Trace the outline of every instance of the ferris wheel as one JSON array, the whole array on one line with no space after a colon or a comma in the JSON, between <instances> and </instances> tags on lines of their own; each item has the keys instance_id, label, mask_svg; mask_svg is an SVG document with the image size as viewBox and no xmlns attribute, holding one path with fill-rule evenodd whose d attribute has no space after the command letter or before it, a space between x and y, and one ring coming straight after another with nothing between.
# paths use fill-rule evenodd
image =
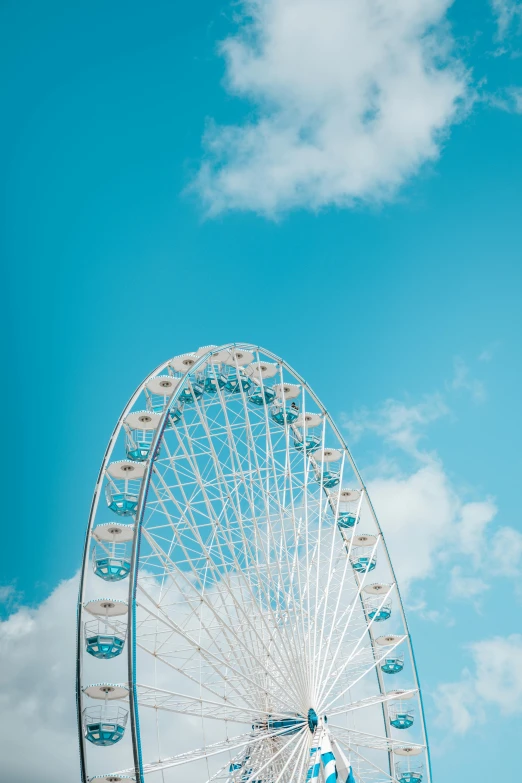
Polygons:
<instances>
[{"instance_id":1,"label":"ferris wheel","mask_svg":"<svg viewBox=\"0 0 522 783\"><path fill-rule=\"evenodd\" d=\"M237 343L219 347L207 346L164 362L134 393L113 430L97 480L85 542L78 606L77 645L77 708L82 782L220 783L430 783L430 767L421 696L411 643L396 580L381 530L362 479L338 429L309 385L279 357L256 346Z\"/></svg>"}]
</instances>

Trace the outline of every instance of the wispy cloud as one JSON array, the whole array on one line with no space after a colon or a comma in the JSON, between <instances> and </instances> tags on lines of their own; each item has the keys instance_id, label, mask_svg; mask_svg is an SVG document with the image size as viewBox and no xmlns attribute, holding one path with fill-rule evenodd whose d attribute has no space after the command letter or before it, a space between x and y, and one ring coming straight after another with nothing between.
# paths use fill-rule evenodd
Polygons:
<instances>
[{"instance_id":1,"label":"wispy cloud","mask_svg":"<svg viewBox=\"0 0 522 783\"><path fill-rule=\"evenodd\" d=\"M495 570L506 576L515 578L519 586L522 578L522 533L511 527L503 527L496 532L494 539L491 543L491 562L499 564Z\"/></svg>"},{"instance_id":2,"label":"wispy cloud","mask_svg":"<svg viewBox=\"0 0 522 783\"><path fill-rule=\"evenodd\" d=\"M506 637L498 636L468 645L472 663L472 669L464 669L459 681L440 685L437 690L435 696L439 711L439 723L448 729L448 721L451 721L451 730L458 734L465 734L473 725L485 721L486 710L494 706L504 715L522 714L522 635L514 634Z\"/></svg>"},{"instance_id":3,"label":"wispy cloud","mask_svg":"<svg viewBox=\"0 0 522 783\"><path fill-rule=\"evenodd\" d=\"M522 87L516 86L511 86L488 95L487 99L488 103L498 109L514 114L522 114Z\"/></svg>"},{"instance_id":4,"label":"wispy cloud","mask_svg":"<svg viewBox=\"0 0 522 783\"><path fill-rule=\"evenodd\" d=\"M417 403L389 399L373 410L363 409L343 417L343 425L348 434L348 443L355 443L369 434L381 440L379 462L367 469L369 491L378 514L382 519L393 562L403 586L433 576L439 568L447 572L446 586L449 598L471 600L478 611L480 597L491 587L484 577L484 564L491 555L502 565L497 575L504 578L517 580L522 569L522 534L512 527L494 528L498 510L493 497L470 498L455 485L436 450L429 448L428 430L436 422L449 416L451 396L463 391L477 401L484 401L485 391L483 383L475 379L462 359L456 359L453 378L446 384L446 394L435 393L426 395ZM448 546L448 531L451 531L451 547ZM430 610L424 607L422 613L427 617Z\"/></svg>"},{"instance_id":5,"label":"wispy cloud","mask_svg":"<svg viewBox=\"0 0 522 783\"><path fill-rule=\"evenodd\" d=\"M22 593L17 590L15 584L9 584L5 585L0 585L0 616L3 614L8 614L13 611L14 608L19 605L23 597Z\"/></svg>"},{"instance_id":6,"label":"wispy cloud","mask_svg":"<svg viewBox=\"0 0 522 783\"><path fill-rule=\"evenodd\" d=\"M376 410L363 409L355 412L351 417L343 416L344 427L349 431L352 441L360 438L365 431L370 431L381 437L387 442L401 449L420 460L424 461L430 459L430 455L419 447L420 442L425 436L425 430L427 425L447 415L449 411L445 402L440 394L426 395L421 402L411 405L392 399L388 399Z\"/></svg>"},{"instance_id":7,"label":"wispy cloud","mask_svg":"<svg viewBox=\"0 0 522 783\"><path fill-rule=\"evenodd\" d=\"M497 507L491 498L481 501L469 502L462 508L457 532L459 540L459 550L468 557L470 563L478 570L482 564L484 556L487 550L486 535L487 528L497 514Z\"/></svg>"},{"instance_id":8,"label":"wispy cloud","mask_svg":"<svg viewBox=\"0 0 522 783\"><path fill-rule=\"evenodd\" d=\"M494 341L486 346L480 353L477 359L481 362L491 362L497 352L497 351L501 344L500 341Z\"/></svg>"},{"instance_id":9,"label":"wispy cloud","mask_svg":"<svg viewBox=\"0 0 522 783\"><path fill-rule=\"evenodd\" d=\"M447 417L450 413L448 401L453 393L467 392L475 402L485 402L487 394L484 382L474 377L468 364L460 357L455 357L453 364L453 374L450 380L445 383L445 393L436 392L424 395L419 402L411 403L389 398L372 411L364 407L349 414L342 414L342 422L345 429L349 432L350 442L354 443L366 433L370 432L380 437L386 443L399 449L420 461L428 462L433 459L433 453L427 449L425 444L428 426L442 418ZM485 362L491 360L497 344L493 343L480 354L479 360Z\"/></svg>"},{"instance_id":10,"label":"wispy cloud","mask_svg":"<svg viewBox=\"0 0 522 783\"><path fill-rule=\"evenodd\" d=\"M454 359L454 372L453 377L449 384L451 389L459 391L467 391L475 402L484 402L487 396L485 387L483 382L473 377L469 367L460 356Z\"/></svg>"},{"instance_id":11,"label":"wispy cloud","mask_svg":"<svg viewBox=\"0 0 522 783\"><path fill-rule=\"evenodd\" d=\"M272 217L296 206L315 209L331 204L350 207L361 201L377 202L391 198L404 181L416 174L424 162L437 160L447 129L459 118L465 102L471 100L466 70L453 54L454 45L445 16L451 0L428 0L419 4L393 0L386 3L370 3L365 0L244 0L238 33L224 41L219 48L226 61L226 86L230 92L251 101L257 113L240 125L221 127L210 124L203 141L207 155L194 186L212 215L231 209L252 210Z\"/></svg>"},{"instance_id":12,"label":"wispy cloud","mask_svg":"<svg viewBox=\"0 0 522 783\"><path fill-rule=\"evenodd\" d=\"M434 695L435 700L438 711L438 723L447 731L449 721L453 732L460 735L467 733L475 722L484 722L485 713L483 706L477 699L471 678L467 672L463 672L462 678L459 682L446 683L439 685Z\"/></svg>"},{"instance_id":13,"label":"wispy cloud","mask_svg":"<svg viewBox=\"0 0 522 783\"><path fill-rule=\"evenodd\" d=\"M476 598L491 588L481 577L463 575L463 570L460 566L456 566L451 570L450 583L450 595L454 598L467 600Z\"/></svg>"},{"instance_id":14,"label":"wispy cloud","mask_svg":"<svg viewBox=\"0 0 522 783\"><path fill-rule=\"evenodd\" d=\"M501 41L505 39L509 34L519 32L522 25L522 3L518 0L491 0L491 6L497 22L497 39Z\"/></svg>"},{"instance_id":15,"label":"wispy cloud","mask_svg":"<svg viewBox=\"0 0 522 783\"><path fill-rule=\"evenodd\" d=\"M387 543L402 589L409 588L412 582L432 577L439 566L449 569L455 560L466 565L474 578L479 568L486 550L484 533L495 518L497 511L495 504L490 500L466 502L459 494L447 474L440 460L433 457L431 461L412 471L384 477L376 477L367 483L369 492L378 515L382 522ZM448 547L448 531L451 531L451 547Z\"/></svg>"}]
</instances>

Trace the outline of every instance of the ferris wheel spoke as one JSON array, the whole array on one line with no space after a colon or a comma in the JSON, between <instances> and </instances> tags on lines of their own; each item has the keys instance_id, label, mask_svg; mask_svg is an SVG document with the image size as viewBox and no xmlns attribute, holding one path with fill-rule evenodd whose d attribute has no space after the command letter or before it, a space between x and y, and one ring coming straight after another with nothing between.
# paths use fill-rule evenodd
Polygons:
<instances>
[{"instance_id":1,"label":"ferris wheel spoke","mask_svg":"<svg viewBox=\"0 0 522 783\"><path fill-rule=\"evenodd\" d=\"M174 767L192 763L210 758L217 755L249 746L255 747L260 743L264 743L282 737L288 728L272 732L264 732L259 734L245 733L183 753L143 765L144 774L147 774ZM134 772L134 768L129 768L112 774L117 775L124 775Z\"/></svg>"},{"instance_id":2,"label":"ferris wheel spoke","mask_svg":"<svg viewBox=\"0 0 522 783\"><path fill-rule=\"evenodd\" d=\"M343 743L351 748L358 747L372 748L378 750L392 751L397 748L402 748L405 744L405 739L401 740L390 737L377 735L365 732L350 729L334 724L329 723L329 727L333 732L334 737L340 739ZM423 745L406 740L407 747L423 749Z\"/></svg>"},{"instance_id":3,"label":"ferris wheel spoke","mask_svg":"<svg viewBox=\"0 0 522 783\"><path fill-rule=\"evenodd\" d=\"M315 591L314 598L314 605L317 609L319 602L319 597L320 583L324 577L319 572L321 559L322 529L323 522L322 507L323 493L318 481L317 491L319 498L319 509L318 532L316 548L317 558L317 576L314 582ZM315 702L317 695L316 690L317 684L318 652L317 646L318 642L318 636L319 618L315 616L313 628L313 650L311 682L313 697ZM323 453L326 445L326 420L323 418L321 437L321 453ZM317 464L313 454L309 457L312 468L317 474ZM322 476L324 462L321 465L320 473Z\"/></svg>"},{"instance_id":4,"label":"ferris wheel spoke","mask_svg":"<svg viewBox=\"0 0 522 783\"><path fill-rule=\"evenodd\" d=\"M227 650L233 652L237 667L241 669L244 676L246 671L251 670L253 664L264 665L253 653L252 649L243 640L239 634L234 631L234 626L229 615L229 620L228 633L219 625L219 630L223 635L227 642ZM187 585L191 587L195 594L199 602L207 607L216 621L219 617L218 613L212 602L208 600L205 594L197 590L194 586L179 569L177 569L174 563L170 562L172 569L168 571L169 575L179 588L179 583L175 578L174 573L178 573L181 578L186 580ZM286 688L281 681L269 676L275 686L286 692ZM153 547L154 543L148 536L145 530L144 534ZM192 608L193 615L201 619L196 610ZM239 650L244 653L242 660L239 655ZM288 698L292 699L292 694L287 692ZM223 579L222 584L227 585L227 580ZM279 674L283 677L283 673L279 669ZM208 632L209 628L205 626L205 630Z\"/></svg>"},{"instance_id":5,"label":"ferris wheel spoke","mask_svg":"<svg viewBox=\"0 0 522 783\"><path fill-rule=\"evenodd\" d=\"M248 746L243 750L234 756L205 782L212 783L217 780L225 780L229 783L245 783L246 779L246 769L254 769L258 771L258 767L266 753L260 752L256 748L252 754L252 749ZM280 783L284 775L288 783L301 780L300 776L296 777L291 769L286 776L285 772L297 751L305 745L307 746L306 735L304 735L301 740L292 749L283 765L279 764L274 764L272 759L271 769L268 772L268 780L272 783Z\"/></svg>"},{"instance_id":6,"label":"ferris wheel spoke","mask_svg":"<svg viewBox=\"0 0 522 783\"><path fill-rule=\"evenodd\" d=\"M289 486L291 487L293 482L292 461L289 456L288 430L285 433L285 460L284 471L288 474ZM310 638L310 633L304 634L303 612L301 609L301 622L296 622L292 624L292 630L295 626L300 633L302 646L306 648L306 638ZM292 513L291 515L294 526L293 533L295 538L297 533L296 528L296 511L294 501L293 493L289 490L290 504ZM277 473L277 469L281 467L276 461L274 457L275 450L272 444L267 451L272 455L272 462L274 477ZM309 469L305 468L303 486L306 488ZM267 426L267 438L271 438L271 430ZM290 564L287 558L287 573L291 570ZM305 680L309 686L309 677L307 673ZM286 483L282 491L286 491ZM280 507L284 504L280 501L279 505ZM300 584L300 570L298 574ZM286 548L284 553L288 554ZM277 542L275 542L274 546L277 546ZM309 669L308 665L305 669Z\"/></svg>"},{"instance_id":7,"label":"ferris wheel spoke","mask_svg":"<svg viewBox=\"0 0 522 783\"><path fill-rule=\"evenodd\" d=\"M251 645L245 644L240 635L233 630L238 621L233 621L232 617L228 613L229 625L229 629L234 639L228 639L228 648L236 651L236 653L241 650L248 656L246 660L243 657L243 662L249 670L252 665L252 661L257 659L257 663L260 663L259 656L254 654ZM253 625L250 618L250 612L244 610L242 605L238 604L233 590L229 584L228 580L225 576L221 581L221 585L224 586L229 596L233 600L238 613L244 621L242 628L243 632L250 630L256 632L258 644L263 644L263 649L266 653L270 652L265 643ZM200 591L191 583L187 582L198 602L198 605L205 603L213 614L215 621L218 617L217 610L213 603L207 599L206 595ZM176 569L175 564L171 563L169 574L177 586L181 588L174 575L177 571L184 580L187 577ZM281 678L285 675L279 668L276 657L272 656L277 669ZM282 687L280 681L273 678L278 688ZM248 610L252 606L255 610L255 602L251 604L246 604ZM236 660L238 667L241 663L238 659L236 654ZM154 542L150 541L151 545L154 546ZM221 608L225 608L224 602ZM204 630L209 630L206 626ZM146 530L144 533L147 536Z\"/></svg>"},{"instance_id":8,"label":"ferris wheel spoke","mask_svg":"<svg viewBox=\"0 0 522 783\"><path fill-rule=\"evenodd\" d=\"M228 492L227 501L231 503L237 519L241 525L243 518L240 508L240 500L238 497L235 502L232 495L237 494L239 484L236 479L232 484L231 491ZM246 536L243 536L242 542L243 546L243 551L246 561L251 561L259 564L257 555ZM230 426L227 426L228 447L231 455L235 455L234 445L234 441ZM250 496L249 501L252 520L257 533L256 516L252 496ZM223 483L227 481L222 471L220 462L215 454L217 470ZM242 475L240 483L244 484L245 496L248 496L249 488L249 483ZM224 415L226 420L226 406L221 396L220 397ZM204 427L208 430L208 423L200 410ZM209 433L209 443L212 443ZM229 525L231 520L227 520Z\"/></svg>"},{"instance_id":9,"label":"ferris wheel spoke","mask_svg":"<svg viewBox=\"0 0 522 783\"><path fill-rule=\"evenodd\" d=\"M347 704L341 708L328 712L329 719L360 709L391 701L398 698L398 692L393 692L387 693L381 693ZM401 698L410 698L418 692L417 689L407 689L409 690L400 691Z\"/></svg>"},{"instance_id":10,"label":"ferris wheel spoke","mask_svg":"<svg viewBox=\"0 0 522 783\"><path fill-rule=\"evenodd\" d=\"M347 661L347 665L356 657L364 641L372 638L370 632L374 625L375 621L373 617L365 625L363 631L352 650ZM378 607L378 611L382 608L389 596L393 587L393 584L382 598Z\"/></svg>"},{"instance_id":11,"label":"ferris wheel spoke","mask_svg":"<svg viewBox=\"0 0 522 783\"><path fill-rule=\"evenodd\" d=\"M309 765L311 738L312 735L308 732L304 732L301 742L294 749L282 768L279 772L278 776L272 783L304 783L307 773Z\"/></svg>"},{"instance_id":12,"label":"ferris wheel spoke","mask_svg":"<svg viewBox=\"0 0 522 783\"><path fill-rule=\"evenodd\" d=\"M338 674L326 692L321 692L321 701L326 700L338 681L341 675L349 665L357 653L352 651L352 652L341 668ZM357 594L351 608L350 613L345 629L346 634L355 609L357 600L359 599L364 585L368 570L367 568L363 579L359 581L358 585ZM344 638L344 634L339 642L327 675L324 680L325 684L327 683L333 667L342 648L342 642ZM372 558L378 543L378 537L372 549ZM366 631L361 635L361 639L365 639ZM350 544L350 548L353 540L353 532ZM349 560L349 553L347 557Z\"/></svg>"},{"instance_id":13,"label":"ferris wheel spoke","mask_svg":"<svg viewBox=\"0 0 522 783\"><path fill-rule=\"evenodd\" d=\"M311 632L312 608L310 604L310 593L308 589L310 576L309 560L307 558L304 586L301 580L301 569L297 569L301 600L299 606L299 617L295 615L295 623L301 638L301 645L307 653L301 664L305 670L305 680L308 690L310 689L312 652L311 645ZM267 425L266 429L267 447L267 452L271 461L271 473L276 491L278 491L277 471L282 468L275 458L275 451L272 440L272 429ZM310 511L310 502L308 490L308 481L309 467L304 453L301 458L303 462L303 497L305 502L304 511L305 519ZM290 486L293 476L291 462L288 457L289 451L289 431L285 427L285 457L287 461L284 468L285 473L289 474ZM296 516L300 523L300 518L296 512L295 499L290 491L290 503L291 517L293 524L293 535L297 545L298 540L297 533ZM306 553L309 549L309 526L305 524ZM303 601L306 597L308 607L304 610ZM279 508L283 505L278 494ZM287 487L285 483L282 492ZM281 385L283 380L280 374Z\"/></svg>"},{"instance_id":14,"label":"ferris wheel spoke","mask_svg":"<svg viewBox=\"0 0 522 783\"><path fill-rule=\"evenodd\" d=\"M292 564L288 563L288 570L292 569L293 574L297 573L297 582L299 593L302 597L299 603L299 618L296 617L295 624L303 648L308 654L302 657L302 666L305 666L306 673L305 678L309 694L312 688L312 662L311 627L316 623L316 617L310 605L310 568L303 569L297 558ZM296 522L296 517L301 525L302 516L298 515L293 495L290 491L290 500L292 516L294 523L293 535L296 540L295 553L298 558L298 548L299 534ZM289 478L290 484L292 480L292 460L288 458L289 444L289 432L286 431L286 443ZM304 489L308 490L307 482L309 470L306 464L304 470ZM311 509L307 490L305 495L307 504L305 511L305 517ZM306 538L309 533L309 526L306 524ZM305 610L303 598L308 602Z\"/></svg>"},{"instance_id":15,"label":"ferris wheel spoke","mask_svg":"<svg viewBox=\"0 0 522 783\"><path fill-rule=\"evenodd\" d=\"M330 632L324 652L319 681L320 683L319 698L322 698L322 691L325 681L325 670L328 659L330 655L331 644L335 636L334 632ZM337 627L339 618L338 614L341 603L342 590L338 590L338 593L331 625L332 630ZM353 581L353 574L350 573L350 562L349 557L344 557L342 580L343 585L348 576L349 573ZM356 513L356 517L359 517L363 496L362 491L359 499ZM335 656L331 662L330 671L335 662ZM353 536L355 529L355 525L352 534Z\"/></svg>"},{"instance_id":16,"label":"ferris wheel spoke","mask_svg":"<svg viewBox=\"0 0 522 783\"><path fill-rule=\"evenodd\" d=\"M303 774L304 766L309 754L309 742L308 735L304 733L300 743L297 745L289 756L283 767L274 781L274 783L280 783L285 779L290 783L303 780ZM291 761L293 765L290 767ZM286 772L289 767L288 774Z\"/></svg>"},{"instance_id":17,"label":"ferris wheel spoke","mask_svg":"<svg viewBox=\"0 0 522 783\"><path fill-rule=\"evenodd\" d=\"M211 602L207 600L206 595L200 590L187 578L187 574L182 571L165 553L148 531L144 530L144 536L157 556L164 565L165 572L185 599L193 614L204 626L204 630L210 635L209 627L202 623L202 618L201 611L197 612L194 608L193 601L197 599L199 610L203 604L215 615L215 609ZM232 647L230 636L236 637L236 641L239 642L239 647L234 646L238 667L241 663L239 652L248 653L251 658L251 650L239 640L232 629L229 635L223 628L221 631L227 640L228 648ZM226 614L228 614L228 608L223 600L222 605L225 609ZM230 628L233 629L232 619L229 614ZM243 664L248 665L249 661L243 660Z\"/></svg>"},{"instance_id":18,"label":"ferris wheel spoke","mask_svg":"<svg viewBox=\"0 0 522 783\"><path fill-rule=\"evenodd\" d=\"M375 650L373 652L373 659L371 663L358 678L354 680L330 701L325 709L329 710L333 704L341 698L362 679L379 665L391 652L395 650L398 645L405 640L405 636L399 638L393 645L387 646L382 655L378 657ZM342 670L336 678L337 683L341 673L345 671L347 664L343 664ZM327 699L333 687L333 685L324 698L324 702ZM350 660L351 661L356 656L352 656Z\"/></svg>"},{"instance_id":19,"label":"ferris wheel spoke","mask_svg":"<svg viewBox=\"0 0 522 783\"><path fill-rule=\"evenodd\" d=\"M138 643L138 648L149 654L154 654L154 657L163 664L179 674L183 675L188 680L203 691L205 691L219 699L223 698L222 693L212 687L207 683L200 680L188 672L186 666L176 666L169 660L167 656L160 653L154 653L142 643ZM239 692L235 695L240 696ZM253 705L252 710L256 709Z\"/></svg>"},{"instance_id":20,"label":"ferris wheel spoke","mask_svg":"<svg viewBox=\"0 0 522 783\"><path fill-rule=\"evenodd\" d=\"M332 659L327 677L334 677L335 679L327 690L328 679L325 677L323 688L320 695L320 700L322 704L331 696L336 687L340 684L341 678L349 677L351 672L354 673L363 668L362 674L355 680L350 680L350 684L338 695L338 699L364 677L379 665L387 653L379 657L376 650L372 647L366 648L361 648L361 639L354 641L354 645L345 662L342 664L337 672L331 670L335 661ZM373 643L373 639L367 636L368 629L363 631L364 636L363 640L369 641ZM370 664L366 669L365 658L367 654L371 654ZM404 636L392 648L388 648L388 651L395 648L403 640ZM336 699L333 699L329 705L333 704Z\"/></svg>"},{"instance_id":21,"label":"ferris wheel spoke","mask_svg":"<svg viewBox=\"0 0 522 783\"><path fill-rule=\"evenodd\" d=\"M248 559L250 552L246 549L250 547L249 546L247 537L243 537L243 542L244 546L245 556ZM234 549L232 545L232 541L228 540L227 544L231 546L231 549L233 553ZM241 572L241 567L240 565L236 560L236 566L239 572L240 570ZM249 581L249 586L251 590L251 585Z\"/></svg>"},{"instance_id":22,"label":"ferris wheel spoke","mask_svg":"<svg viewBox=\"0 0 522 783\"><path fill-rule=\"evenodd\" d=\"M276 574L277 578L278 590L283 589L285 611L289 612L292 606L295 607L295 601L293 597L293 589L291 580L288 586L290 593L285 591L283 585L288 579L288 574L292 571L288 557L288 547L281 544L279 550L284 558L284 564L287 568L284 575L282 571L279 558L276 558L277 569ZM292 670L297 669L300 673L302 688L302 692L306 690L307 684L307 674L306 667L300 658L293 656L289 661ZM299 623L294 621L288 626L292 636L293 649L298 650L304 644L304 637L299 634L300 628ZM251 414L245 396L243 392L243 403L246 431L252 442L255 443L255 437L253 433L250 418ZM258 478L259 488L264 487L256 447L252 451L252 457ZM296 517L292 493L290 493L290 506L293 537L298 540L296 526ZM280 519L281 531L282 537L285 523L284 516L288 510L283 504L279 496L277 505ZM265 427L264 434L268 440L271 436L271 431L268 421L268 415L266 405L263 406ZM269 510L267 494L262 492L262 498L266 516L269 517ZM271 446L267 451L273 458L274 450ZM276 470L275 462L272 458L272 472ZM288 437L285 448L288 455ZM273 543L277 548L277 541ZM296 619L294 608L294 620ZM290 483L292 477L290 472ZM278 485L274 482L276 489Z\"/></svg>"},{"instance_id":23,"label":"ferris wheel spoke","mask_svg":"<svg viewBox=\"0 0 522 783\"><path fill-rule=\"evenodd\" d=\"M178 766L204 760L220 753L238 749L256 742L251 733L245 733L232 738L215 743L176 755L160 759L155 762L145 763L143 766L143 771L146 775ZM135 772L134 766L114 773L114 775L127 775Z\"/></svg>"},{"instance_id":24,"label":"ferris wheel spoke","mask_svg":"<svg viewBox=\"0 0 522 783\"><path fill-rule=\"evenodd\" d=\"M257 763L255 767L246 778L242 778L242 783L253 783L254 780L260 780L259 775L268 768L273 774L273 768L281 764L275 765L276 760L288 750L291 746L295 746L289 755L287 762L284 766L277 779L280 780L284 771L288 763L292 758L293 755L307 739L308 729L307 726L296 735L291 737L283 744L281 748L274 753L272 749L268 746L266 755L268 759L258 767ZM263 749L262 745L259 749L261 756ZM264 744L272 744L268 739Z\"/></svg>"},{"instance_id":25,"label":"ferris wheel spoke","mask_svg":"<svg viewBox=\"0 0 522 783\"><path fill-rule=\"evenodd\" d=\"M197 651L218 678L229 685L234 690L240 698L244 698L244 694L232 685L229 673L230 671L234 673L239 681L245 682L256 692L261 696L267 692L264 686L260 684L237 669L221 655L219 655L204 647L201 642L195 639L167 615L166 616L160 607L156 607L158 614L152 610L149 606L143 604L139 604L140 608L144 609L151 615L169 627L185 640L193 649ZM272 697L281 703L284 709L288 707L287 703L279 696L277 692L274 692ZM154 606L154 600L143 589L141 585L141 590Z\"/></svg>"},{"instance_id":26,"label":"ferris wheel spoke","mask_svg":"<svg viewBox=\"0 0 522 783\"><path fill-rule=\"evenodd\" d=\"M339 538L336 526L332 526L330 552L328 559L328 568L323 596L319 603L318 612L323 603L322 620L318 647L319 653L315 671L314 692L317 698L321 689L324 670L328 656L332 631L336 626L335 619L341 599L345 594L345 586L347 581L352 582L354 576L348 568L348 562L345 561L340 580L334 587L337 594L333 620L327 615L330 608L329 598L337 570L334 566L334 558L336 550L336 543L339 547ZM325 641L325 630L327 632Z\"/></svg>"},{"instance_id":27,"label":"ferris wheel spoke","mask_svg":"<svg viewBox=\"0 0 522 783\"><path fill-rule=\"evenodd\" d=\"M231 768L235 764L239 765L244 757L245 754L248 753L248 746L246 750L232 757L216 772L208 778L205 783L212 783L218 780L225 781L228 783L232 783L231 778Z\"/></svg>"},{"instance_id":28,"label":"ferris wheel spoke","mask_svg":"<svg viewBox=\"0 0 522 783\"><path fill-rule=\"evenodd\" d=\"M300 584L303 604L306 600L307 612L309 618L311 616L310 593L310 588L309 583L311 564L313 561L313 555L310 550L311 541L310 538L310 525L305 524L305 556L303 564L304 572L302 581ZM304 508L305 519L308 519L310 507L310 495L308 487L308 481L310 468L310 464L307 456L306 449L303 449L301 457L303 462L305 481ZM313 676L312 667L312 641L310 627L310 623L308 623L305 631L304 621L303 617L303 631L306 635L307 667L309 672L308 681L308 686L311 693ZM303 393L303 417L306 412L306 397Z\"/></svg>"},{"instance_id":29,"label":"ferris wheel spoke","mask_svg":"<svg viewBox=\"0 0 522 783\"><path fill-rule=\"evenodd\" d=\"M258 709L254 712L249 708L232 704L228 698L226 702L220 701L211 701L203 698L175 692L147 685L137 684L139 705L180 713L192 715L224 721L249 724L265 720L269 717L274 720L283 720L291 717L288 712L266 711Z\"/></svg>"},{"instance_id":30,"label":"ferris wheel spoke","mask_svg":"<svg viewBox=\"0 0 522 783\"><path fill-rule=\"evenodd\" d=\"M258 583L261 585L266 596L266 605L271 616L272 620L271 626L280 636L279 625L272 609L272 601L271 596L266 594L263 579ZM239 470L245 490L245 494L249 499L252 518L255 522L256 518L255 508L250 493L249 485L242 474L240 465L238 459ZM273 648L278 651L281 656L288 658L287 646L284 644L284 640L281 637L278 644ZM228 429L231 453L234 453L234 440L229 425ZM250 544L242 529L244 551L249 550ZM294 670L296 669L295 664L289 666L288 675L292 680L295 680ZM271 558L265 552L265 561L268 569L270 569ZM228 426L228 420L226 406L222 401L225 420ZM266 506L266 497L263 493L263 500L265 500L265 508L268 516L268 510ZM264 551L262 544L262 537L260 537L261 548L262 554ZM297 682L296 687L301 690L299 682ZM262 483L261 478L259 478L260 486ZM287 659L287 663L294 663ZM242 521L241 515L238 515L240 520ZM271 527L268 525L268 533ZM259 561L257 556L255 561Z\"/></svg>"},{"instance_id":31,"label":"ferris wheel spoke","mask_svg":"<svg viewBox=\"0 0 522 783\"><path fill-rule=\"evenodd\" d=\"M205 648L199 640L195 640L190 636L184 633L184 638L192 644L192 650L202 657L214 677L225 686L236 694L240 701L244 701L250 705L251 715L264 711L252 701L264 694L271 694L273 713L277 711L276 704L281 705L284 713L288 715L290 701L284 699L284 690L282 682L274 682L271 688L267 690L268 685L265 681L262 683L254 682L251 677L246 676L244 671L236 669L230 659L227 659L227 652L222 652L218 655L214 652ZM184 676L197 682L196 678L191 675L186 654L183 655L180 665L176 666L168 659L168 652L164 650L163 654L155 654L157 659L162 660ZM223 698L224 694L207 682L203 686L219 698ZM172 625L167 618L166 622L171 628Z\"/></svg>"},{"instance_id":32,"label":"ferris wheel spoke","mask_svg":"<svg viewBox=\"0 0 522 783\"><path fill-rule=\"evenodd\" d=\"M207 566L213 569L215 576L216 580L223 576L222 574L215 566L212 558L209 558L209 562L207 562ZM236 597L232 592L230 595L235 604L236 608L240 611L242 610L242 606L241 602L238 602ZM156 551L159 552L160 557L164 557L163 551L160 551L162 547L156 547ZM156 546L156 544L151 541L151 545ZM201 547L203 546L203 542L199 542ZM189 556L188 553L186 553L187 560ZM195 589L194 585L189 585L194 589ZM172 561L170 561L173 567Z\"/></svg>"}]
</instances>

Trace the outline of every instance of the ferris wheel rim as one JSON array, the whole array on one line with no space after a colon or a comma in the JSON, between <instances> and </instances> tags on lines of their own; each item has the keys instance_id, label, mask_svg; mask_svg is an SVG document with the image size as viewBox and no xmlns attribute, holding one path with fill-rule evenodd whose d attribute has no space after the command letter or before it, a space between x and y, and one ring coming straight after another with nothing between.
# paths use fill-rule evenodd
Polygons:
<instances>
[{"instance_id":1,"label":"ferris wheel rim","mask_svg":"<svg viewBox=\"0 0 522 783\"><path fill-rule=\"evenodd\" d=\"M397 592L399 608L406 631L406 640L411 659L416 688L422 705L422 696L412 642L393 566L379 522L364 482L351 452L333 418L305 379L278 355L260 346L248 343L236 342L212 347L207 352L190 354L195 360L187 369L169 397L153 435L151 451L155 450L162 440L167 424L169 410L179 399L191 376L207 364L212 355L236 349L253 352L258 363L260 353L274 361L292 375L315 402L337 438L359 483L361 491L365 497L379 534L388 566L393 576L393 585ZM147 503L153 468L153 460L149 459L145 467L133 523L134 531L129 589L129 642L127 646L130 697L129 702L132 740L136 765L136 781L143 781L143 765L139 721L139 708L136 678L136 594L138 582L140 548L142 537L143 518ZM152 374L148 374L136 390L122 412L110 438L98 476L90 512L83 557L78 604L77 663L77 705L79 726L81 722L81 669L79 649L81 644L80 627L80 616L82 608L85 568L89 537L93 530L93 524L101 494L101 484L108 467L114 445L126 419L150 378L155 377L171 366L170 359L158 366ZM421 707L422 729L429 767L429 751L424 712ZM88 780L81 749L81 761L83 780ZM389 731L388 723L384 722L388 735ZM384 685L380 682L381 692Z\"/></svg>"}]
</instances>

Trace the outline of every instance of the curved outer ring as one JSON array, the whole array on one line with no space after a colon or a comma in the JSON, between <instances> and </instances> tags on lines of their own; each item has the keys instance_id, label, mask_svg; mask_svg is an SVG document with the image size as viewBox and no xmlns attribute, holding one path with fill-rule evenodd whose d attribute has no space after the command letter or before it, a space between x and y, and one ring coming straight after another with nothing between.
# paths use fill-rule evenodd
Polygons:
<instances>
[{"instance_id":1,"label":"curved outer ring","mask_svg":"<svg viewBox=\"0 0 522 783\"><path fill-rule=\"evenodd\" d=\"M324 414L343 448L366 496L370 510L382 540L383 549L395 583L401 615L407 635L407 639L411 662L421 706L423 740L426 747L428 765L427 783L431 783L431 764L422 696L413 646L397 581L384 536L368 492L351 453L341 433L325 407L304 379L287 363L277 355L257 345L236 342L213 348L201 356L187 371L182 381L169 398L154 436L150 451L153 455L163 436L167 420L168 410L181 394L187 377L199 369L213 353L233 348L238 348L264 354L288 370L302 385ZM157 367L137 388L122 412L109 440L95 486L85 539L77 607L76 672L76 699L81 775L81 783L88 783L86 763L86 748L82 725L82 665L83 645L81 621L86 574L89 560L89 543L103 485L103 478L115 444L126 417L143 391L149 378L156 375L169 366L169 360ZM144 783L136 683L136 594L142 523L154 461L148 460L145 474L142 480L136 513L132 552L128 602L130 615L127 634L127 646L130 719L136 783ZM377 666L376 670L381 692L384 692L382 674ZM387 736L390 736L390 727L385 714L384 721ZM389 751L390 774L393 775L391 751ZM369 633L373 639L373 629L369 628Z\"/></svg>"}]
</instances>

